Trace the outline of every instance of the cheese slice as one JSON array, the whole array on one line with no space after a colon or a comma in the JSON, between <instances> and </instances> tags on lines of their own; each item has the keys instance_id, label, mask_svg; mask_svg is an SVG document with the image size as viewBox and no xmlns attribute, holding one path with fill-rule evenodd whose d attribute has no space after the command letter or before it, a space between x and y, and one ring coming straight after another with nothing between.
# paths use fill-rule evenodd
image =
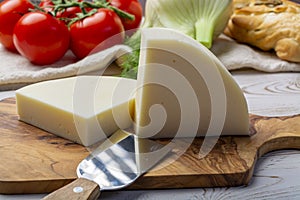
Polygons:
<instances>
[{"instance_id":1,"label":"cheese slice","mask_svg":"<svg viewBox=\"0 0 300 200\"><path fill-rule=\"evenodd\" d=\"M120 128L123 129L130 127L132 125L132 121L134 106L134 93L136 86L135 80L114 77L98 76L79 76L76 77L47 81L30 85L16 91L17 109L20 120L45 130L62 137L68 139L85 146L89 146L105 138Z\"/></svg>"},{"instance_id":2,"label":"cheese slice","mask_svg":"<svg viewBox=\"0 0 300 200\"><path fill-rule=\"evenodd\" d=\"M172 30L161 28L142 29L142 36L138 78L137 83L135 126L136 134L141 137L165 138L176 137L192 137L210 135L217 136L221 134L226 135L249 135L249 124L247 103L242 91L231 75L218 59L206 48L191 38L181 33Z\"/></svg>"}]
</instances>

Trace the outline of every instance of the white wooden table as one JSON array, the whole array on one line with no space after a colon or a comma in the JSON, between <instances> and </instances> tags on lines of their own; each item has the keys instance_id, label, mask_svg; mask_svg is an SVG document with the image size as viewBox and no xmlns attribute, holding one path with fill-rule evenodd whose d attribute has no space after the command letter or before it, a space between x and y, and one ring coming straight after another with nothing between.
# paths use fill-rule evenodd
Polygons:
<instances>
[{"instance_id":1,"label":"white wooden table","mask_svg":"<svg viewBox=\"0 0 300 200\"><path fill-rule=\"evenodd\" d=\"M103 191L100 197L102 199L111 199L122 200L126 199L135 200L152 200L161 199L184 200L213 199L281 199L300 199L300 150L283 150L267 154L258 160L251 183L247 186L229 188L204 188L164 190L142 190L130 191L126 190L120 191ZM236 71L232 73L242 89L244 90L248 103L250 113L268 116L280 116L298 114L300 113L300 73L277 73L271 74L248 70L249 71ZM0 200L33 200L42 198L46 194L39 194L35 195L0 195ZM12 91L7 92L0 92L0 99L14 95Z\"/></svg>"}]
</instances>

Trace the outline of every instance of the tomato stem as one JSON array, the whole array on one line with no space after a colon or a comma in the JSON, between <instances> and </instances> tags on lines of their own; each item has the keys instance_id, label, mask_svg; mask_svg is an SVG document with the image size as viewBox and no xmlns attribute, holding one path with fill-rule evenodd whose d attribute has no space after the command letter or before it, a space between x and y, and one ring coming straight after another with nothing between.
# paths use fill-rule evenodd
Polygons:
<instances>
[{"instance_id":1,"label":"tomato stem","mask_svg":"<svg viewBox=\"0 0 300 200\"><path fill-rule=\"evenodd\" d=\"M83 1L79 2L75 0L53 0L55 6L52 13L55 17L56 16L58 12L64 9L66 9L70 7L79 7L82 11L82 13L78 14L78 17L70 21L70 23L74 23L76 21L84 18L90 16L96 12L92 10L93 11L87 12L86 8L92 8L97 9L102 8L106 8L114 11L119 17L124 18L131 20L135 20L135 16L115 7L109 4L111 3L104 0L94 0L93 2L87 1Z\"/></svg>"},{"instance_id":2,"label":"tomato stem","mask_svg":"<svg viewBox=\"0 0 300 200\"><path fill-rule=\"evenodd\" d=\"M130 14L129 13L115 7L111 5L110 4L109 2L105 2L101 0L95 0L94 3L85 1L81 2L88 6L86 7L95 8L107 8L112 10L118 15L122 18L127 18L125 19L133 20L135 19L134 15Z\"/></svg>"}]
</instances>

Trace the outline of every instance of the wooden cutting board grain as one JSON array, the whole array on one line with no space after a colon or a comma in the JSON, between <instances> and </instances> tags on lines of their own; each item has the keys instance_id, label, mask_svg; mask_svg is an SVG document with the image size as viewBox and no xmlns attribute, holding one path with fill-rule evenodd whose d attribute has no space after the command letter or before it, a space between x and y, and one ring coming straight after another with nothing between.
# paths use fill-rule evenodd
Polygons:
<instances>
[{"instance_id":1,"label":"wooden cutting board grain","mask_svg":"<svg viewBox=\"0 0 300 200\"><path fill-rule=\"evenodd\" d=\"M172 188L210 187L225 186L235 186L248 184L252 176L256 161L261 156L270 151L284 149L300 149L300 114L296 115L283 117L266 117L250 115L250 129L251 137L244 136L238 137L220 137L213 150L205 157L200 159L198 155L203 139L199 138L195 139L186 152L173 162L167 165L168 159L155 168L140 177L135 183L128 187L128 189L149 189ZM19 121L16 112L15 99L11 98L0 101L0 193L4 194L37 193L47 193L57 189L70 182L76 178L76 168L79 162L87 156L90 152L84 147L46 132L37 128ZM174 149L174 154L180 153L178 149ZM180 142L184 145L187 141L183 139ZM161 144L169 141L160 140Z\"/></svg>"}]
</instances>

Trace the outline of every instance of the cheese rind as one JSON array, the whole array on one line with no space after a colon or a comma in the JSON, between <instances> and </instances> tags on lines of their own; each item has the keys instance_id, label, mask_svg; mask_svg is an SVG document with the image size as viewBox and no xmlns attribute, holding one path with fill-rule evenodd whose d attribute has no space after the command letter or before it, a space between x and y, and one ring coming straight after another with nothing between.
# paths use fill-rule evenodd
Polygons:
<instances>
[{"instance_id":1,"label":"cheese rind","mask_svg":"<svg viewBox=\"0 0 300 200\"><path fill-rule=\"evenodd\" d=\"M84 76L47 81L30 85L16 91L17 109L20 120L57 135L88 147L89 146L99 141L104 139L117 130L127 128L131 126L132 122L134 106L134 95L136 84L135 80L114 77Z\"/></svg>"},{"instance_id":2,"label":"cheese rind","mask_svg":"<svg viewBox=\"0 0 300 200\"><path fill-rule=\"evenodd\" d=\"M218 59L206 48L191 38L174 30L158 28L142 29L142 39L138 78L137 83L138 87L136 97L136 103L135 126L136 134L142 137L164 138L183 137L192 137L210 135L249 135L249 124L247 103L242 91L230 74Z\"/></svg>"}]
</instances>

